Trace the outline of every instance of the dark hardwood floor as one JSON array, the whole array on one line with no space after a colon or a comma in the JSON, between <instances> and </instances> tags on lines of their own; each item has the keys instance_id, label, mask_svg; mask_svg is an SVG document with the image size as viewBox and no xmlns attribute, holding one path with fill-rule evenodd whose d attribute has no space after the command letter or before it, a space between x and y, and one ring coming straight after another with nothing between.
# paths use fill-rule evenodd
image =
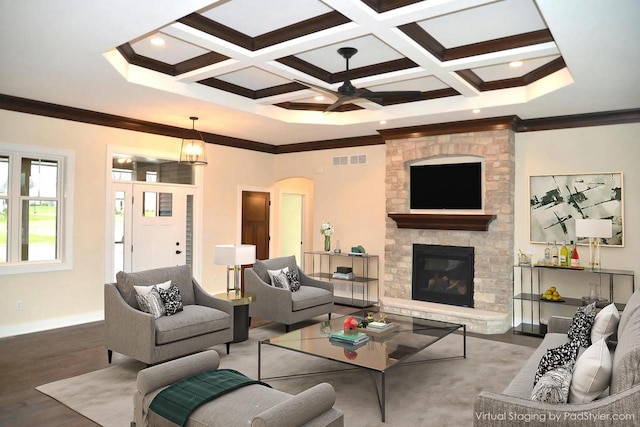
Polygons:
<instances>
[{"instance_id":1,"label":"dark hardwood floor","mask_svg":"<svg viewBox=\"0 0 640 427\"><path fill-rule=\"evenodd\" d=\"M0 427L72 426L96 426L96 424L47 396L35 390L36 386L108 367L107 357L103 341L103 322L95 322L76 326L0 339ZM500 335L481 335L468 333L469 335L527 346L536 347L540 342L539 338L517 335L508 332ZM335 312L342 314L351 314L356 310L350 307L336 306ZM270 322L254 318L250 327L258 327ZM92 392L88 387L87 392Z\"/></svg>"}]
</instances>

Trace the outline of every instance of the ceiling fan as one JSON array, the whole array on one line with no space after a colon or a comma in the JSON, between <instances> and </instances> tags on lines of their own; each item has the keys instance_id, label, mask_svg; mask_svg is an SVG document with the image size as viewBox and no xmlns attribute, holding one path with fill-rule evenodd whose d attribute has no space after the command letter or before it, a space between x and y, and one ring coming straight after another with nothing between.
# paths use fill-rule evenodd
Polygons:
<instances>
[{"instance_id":1,"label":"ceiling fan","mask_svg":"<svg viewBox=\"0 0 640 427\"><path fill-rule=\"evenodd\" d=\"M349 59L359 51L355 48L351 47L343 47L336 50L340 55L345 58L346 62L345 80L341 86L335 91L316 85L298 80L293 80L310 88L315 89L333 96L337 97L336 101L324 110L325 113L333 111L345 103L361 99L372 101L378 103L382 103L389 100L406 99L414 100L421 97L421 91L383 91L375 92L364 89L357 89L351 82L349 76Z\"/></svg>"}]
</instances>

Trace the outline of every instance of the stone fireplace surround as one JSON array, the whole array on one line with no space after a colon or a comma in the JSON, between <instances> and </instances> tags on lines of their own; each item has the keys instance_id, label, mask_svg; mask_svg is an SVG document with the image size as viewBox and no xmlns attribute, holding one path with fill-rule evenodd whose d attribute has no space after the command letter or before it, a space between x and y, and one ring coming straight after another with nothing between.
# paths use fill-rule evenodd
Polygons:
<instances>
[{"instance_id":1,"label":"stone fireplace surround","mask_svg":"<svg viewBox=\"0 0 640 427\"><path fill-rule=\"evenodd\" d=\"M514 230L515 135L512 129L504 129L398 139L386 138L386 209L388 213L409 213L409 165L416 161L437 157L473 156L484 158L485 165L484 188L484 214L495 215L495 219L490 222L486 231L399 228L397 224L391 217L387 217L386 224L384 295L380 298L383 309L388 312L466 324L469 331L486 334L505 333L511 326ZM474 308L462 307L411 300L412 258L413 243L475 247Z\"/></svg>"}]
</instances>

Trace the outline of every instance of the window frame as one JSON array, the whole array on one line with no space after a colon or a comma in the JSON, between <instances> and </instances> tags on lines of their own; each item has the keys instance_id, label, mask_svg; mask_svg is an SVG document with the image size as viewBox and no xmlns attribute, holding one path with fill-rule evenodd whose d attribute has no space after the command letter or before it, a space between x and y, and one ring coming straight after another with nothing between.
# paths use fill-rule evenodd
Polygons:
<instances>
[{"instance_id":1,"label":"window frame","mask_svg":"<svg viewBox=\"0 0 640 427\"><path fill-rule=\"evenodd\" d=\"M7 238L7 262L0 263L0 276L5 275L70 270L73 266L73 198L74 152L70 150L20 144L0 143L0 155L9 156L9 167L8 200L9 208ZM57 259L50 260L21 261L19 257L20 251L20 211L22 203L25 197L21 195L20 186L20 166L23 158L38 159L56 161L58 165L58 195L56 199L59 205L57 222L58 230L56 237L57 243Z\"/></svg>"}]
</instances>

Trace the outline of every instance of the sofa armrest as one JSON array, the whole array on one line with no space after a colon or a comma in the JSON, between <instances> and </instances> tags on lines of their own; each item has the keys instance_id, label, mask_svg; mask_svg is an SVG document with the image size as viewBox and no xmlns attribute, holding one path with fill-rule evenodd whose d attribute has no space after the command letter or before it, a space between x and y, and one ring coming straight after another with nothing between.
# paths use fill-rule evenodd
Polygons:
<instances>
[{"instance_id":1,"label":"sofa armrest","mask_svg":"<svg viewBox=\"0 0 640 427\"><path fill-rule=\"evenodd\" d=\"M251 424L252 427L292 427L304 425L332 408L335 403L335 390L329 383L321 383L302 392L264 411L254 418Z\"/></svg>"},{"instance_id":2,"label":"sofa armrest","mask_svg":"<svg viewBox=\"0 0 640 427\"><path fill-rule=\"evenodd\" d=\"M477 427L504 427L516 425L525 425L529 427L553 425L561 425L567 427L582 427L586 425L600 427L611 426L618 422L622 425L631 425L640 420L640 384L620 393L614 394L585 404L552 404L529 400L483 390L474 400L473 425Z\"/></svg>"},{"instance_id":3,"label":"sofa armrest","mask_svg":"<svg viewBox=\"0 0 640 427\"><path fill-rule=\"evenodd\" d=\"M548 321L547 333L567 333L572 322L572 318L570 317L555 316L551 316Z\"/></svg>"},{"instance_id":4,"label":"sofa armrest","mask_svg":"<svg viewBox=\"0 0 640 427\"><path fill-rule=\"evenodd\" d=\"M138 392L145 395L158 389L172 384L180 380L204 371L218 369L220 361L218 353L214 350L208 350L206 351L187 356L143 369L138 372L136 383Z\"/></svg>"},{"instance_id":5,"label":"sofa armrest","mask_svg":"<svg viewBox=\"0 0 640 427\"><path fill-rule=\"evenodd\" d=\"M312 278L305 273L300 269L298 269L300 282L300 286L311 286L324 289L332 293L333 293L334 289L333 283Z\"/></svg>"},{"instance_id":6,"label":"sofa armrest","mask_svg":"<svg viewBox=\"0 0 640 427\"><path fill-rule=\"evenodd\" d=\"M155 346L155 320L153 316L131 307L123 298L114 283L109 283L104 286L105 332L105 345L107 349L124 353L133 358L149 363L152 355L152 350Z\"/></svg>"}]
</instances>

